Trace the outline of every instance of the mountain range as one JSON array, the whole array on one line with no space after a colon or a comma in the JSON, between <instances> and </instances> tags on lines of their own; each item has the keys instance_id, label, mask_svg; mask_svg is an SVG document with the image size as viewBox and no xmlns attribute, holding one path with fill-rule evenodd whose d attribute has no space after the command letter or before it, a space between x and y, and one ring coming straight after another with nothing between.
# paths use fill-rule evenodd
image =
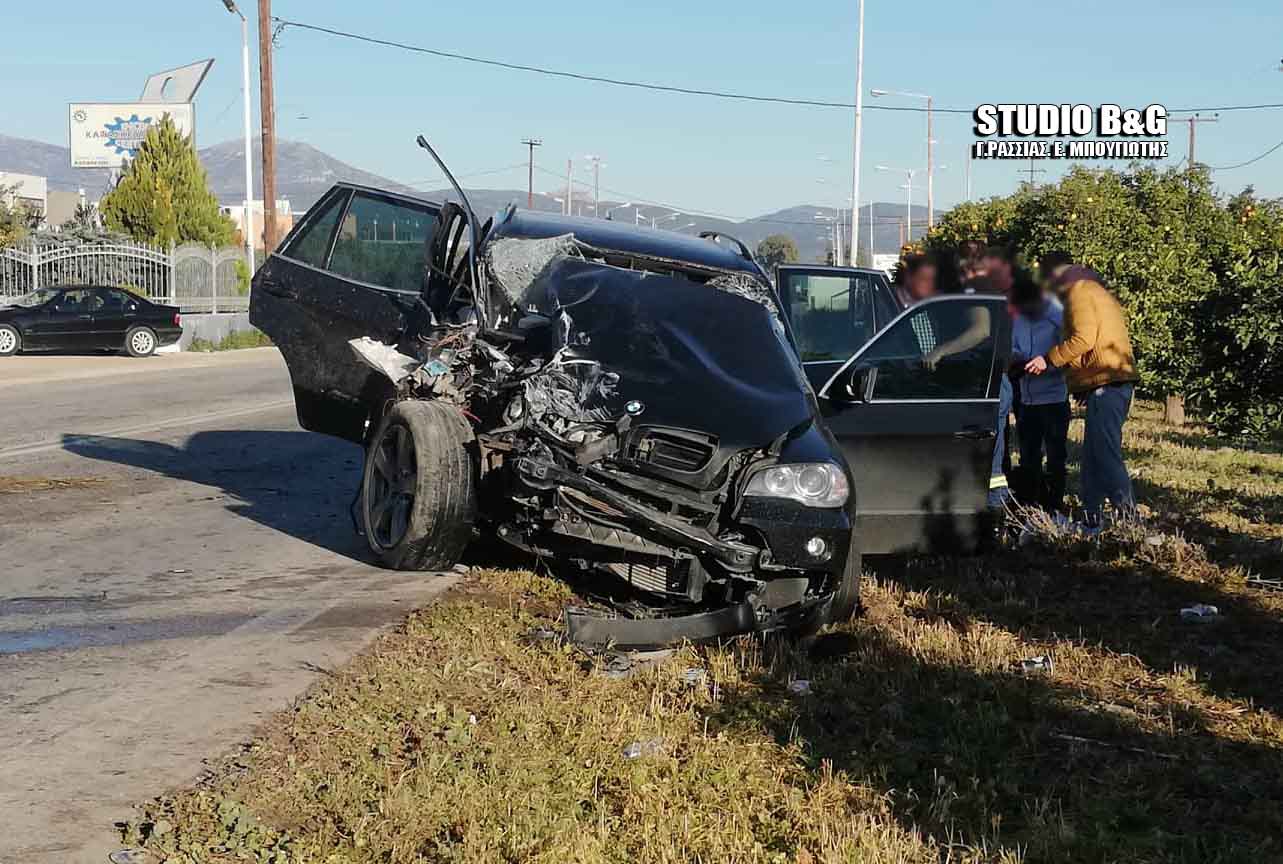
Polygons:
<instances>
[{"instance_id":1,"label":"mountain range","mask_svg":"<svg viewBox=\"0 0 1283 864\"><path fill-rule=\"evenodd\" d=\"M622 207L621 202L602 200L597 211L603 215L613 208L613 218L623 221L655 222L658 226L693 232L714 231L734 237L753 247L772 233L792 236L803 261L823 261L828 247L829 223L816 216L832 217L834 208L804 203L739 222L655 204ZM346 163L308 144L280 139L277 144L277 197L289 200L296 213L306 210L336 182L347 181L440 201L457 197L451 188L416 189ZM71 168L68 148L44 142L0 135L0 170L45 176L51 189L72 191L83 188L92 201L109 189L110 175L107 170ZM239 204L244 198L243 142L235 139L198 150L214 193L226 204ZM905 205L879 202L860 207L861 246L868 249L870 211L873 219L873 253L895 253L899 248ZM464 186L473 207L481 216L504 209L509 203L526 204L526 190L469 188ZM563 205L551 194L535 193L534 209L560 211ZM926 220L926 207L913 206L914 236L920 236ZM260 139L255 139L253 157L256 177L261 160ZM592 206L588 203L585 213L592 216ZM849 209L842 214L849 223Z\"/></svg>"}]
</instances>

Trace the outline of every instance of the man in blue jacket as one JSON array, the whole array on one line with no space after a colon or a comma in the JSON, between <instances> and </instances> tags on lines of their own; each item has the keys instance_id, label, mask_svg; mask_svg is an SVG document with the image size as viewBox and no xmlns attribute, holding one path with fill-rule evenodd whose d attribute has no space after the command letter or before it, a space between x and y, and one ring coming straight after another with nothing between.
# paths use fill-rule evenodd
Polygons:
<instances>
[{"instance_id":1,"label":"man in blue jacket","mask_svg":"<svg viewBox=\"0 0 1283 864\"><path fill-rule=\"evenodd\" d=\"M1020 460L1021 491L1027 503L1035 503L1052 513L1062 512L1066 481L1067 437L1071 414L1064 374L1056 368L1038 376L1024 374L1024 368L1030 359L1044 355L1063 339L1063 307L1032 280L1019 280L1015 285L1012 300L1016 310L1012 331L1011 377L1017 382L1022 407L1017 424Z\"/></svg>"}]
</instances>

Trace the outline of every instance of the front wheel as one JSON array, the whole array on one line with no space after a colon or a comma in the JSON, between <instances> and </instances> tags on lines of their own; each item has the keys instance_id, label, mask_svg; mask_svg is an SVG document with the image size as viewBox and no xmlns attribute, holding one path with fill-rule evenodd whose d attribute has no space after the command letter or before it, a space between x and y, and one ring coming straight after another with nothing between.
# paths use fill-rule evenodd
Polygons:
<instances>
[{"instance_id":1,"label":"front wheel","mask_svg":"<svg viewBox=\"0 0 1283 864\"><path fill-rule=\"evenodd\" d=\"M11 325L5 324L0 326L0 356L13 356L20 350L21 344L21 336L17 329Z\"/></svg>"},{"instance_id":2,"label":"front wheel","mask_svg":"<svg viewBox=\"0 0 1283 864\"><path fill-rule=\"evenodd\" d=\"M402 570L444 570L458 563L471 537L476 515L476 472L472 451L475 440L471 427L458 408L437 402L405 401L396 404L382 421L369 446L365 462L362 491L362 523L369 546L387 568Z\"/></svg>"},{"instance_id":3,"label":"front wheel","mask_svg":"<svg viewBox=\"0 0 1283 864\"><path fill-rule=\"evenodd\" d=\"M125 340L125 349L130 356L137 358L151 356L155 352L157 345L157 338L155 332L145 327L134 327L127 332Z\"/></svg>"}]
</instances>

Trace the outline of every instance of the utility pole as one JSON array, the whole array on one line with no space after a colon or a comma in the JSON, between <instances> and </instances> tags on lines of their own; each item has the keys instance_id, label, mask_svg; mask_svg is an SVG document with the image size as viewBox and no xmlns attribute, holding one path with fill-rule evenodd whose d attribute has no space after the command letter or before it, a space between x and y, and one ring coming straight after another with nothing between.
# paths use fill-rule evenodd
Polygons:
<instances>
[{"instance_id":1,"label":"utility pole","mask_svg":"<svg viewBox=\"0 0 1283 864\"><path fill-rule=\"evenodd\" d=\"M928 232L934 227L933 174L933 147L934 143L932 139L933 115L933 100L931 96L927 96L926 100L927 110L927 204L927 222Z\"/></svg>"},{"instance_id":2,"label":"utility pole","mask_svg":"<svg viewBox=\"0 0 1283 864\"><path fill-rule=\"evenodd\" d=\"M565 215L570 216L573 212L573 160L568 158L567 163L566 185L567 189L566 194Z\"/></svg>"},{"instance_id":3,"label":"utility pole","mask_svg":"<svg viewBox=\"0 0 1283 864\"><path fill-rule=\"evenodd\" d=\"M252 168L252 98L250 88L250 60L248 26L247 18L239 9L234 0L222 0L229 12L238 16L241 22L242 44L243 133L244 139L245 200L242 223L248 267L252 278L255 271L255 249L254 224L252 209L253 191Z\"/></svg>"},{"instance_id":4,"label":"utility pole","mask_svg":"<svg viewBox=\"0 0 1283 864\"><path fill-rule=\"evenodd\" d=\"M260 93L262 152L262 179L264 207L264 230L265 254L270 255L275 248L279 239L277 232L276 195L274 90L273 86L271 0L259 0L258 7L259 15Z\"/></svg>"},{"instance_id":5,"label":"utility pole","mask_svg":"<svg viewBox=\"0 0 1283 864\"><path fill-rule=\"evenodd\" d=\"M528 138L530 139L523 139L521 143L529 147L528 179L528 209L533 209L533 167L534 151L535 147L542 146L542 139Z\"/></svg>"},{"instance_id":6,"label":"utility pole","mask_svg":"<svg viewBox=\"0 0 1283 864\"><path fill-rule=\"evenodd\" d=\"M1202 116L1197 112L1184 117L1170 117L1168 122L1177 122L1188 123L1189 127L1187 170L1192 171L1196 164L1195 157L1196 147L1196 127L1198 123L1213 123L1219 121L1219 113L1206 117Z\"/></svg>"},{"instance_id":7,"label":"utility pole","mask_svg":"<svg viewBox=\"0 0 1283 864\"><path fill-rule=\"evenodd\" d=\"M863 62L864 50L864 0L858 1L857 25L858 29L857 46L856 89L854 133L852 194L852 226L858 226L858 212L860 200L860 185L862 134ZM855 266L858 255L858 231L853 228L848 266Z\"/></svg>"},{"instance_id":8,"label":"utility pole","mask_svg":"<svg viewBox=\"0 0 1283 864\"><path fill-rule=\"evenodd\" d=\"M965 200L970 203L972 196L971 176L972 160L971 152L968 152L965 165Z\"/></svg>"},{"instance_id":9,"label":"utility pole","mask_svg":"<svg viewBox=\"0 0 1283 864\"><path fill-rule=\"evenodd\" d=\"M1030 166L1028 169L1024 169L1021 173L1027 173L1029 176L1028 183L1033 187L1035 180L1035 175L1045 173L1045 169L1037 168L1035 166L1035 158L1031 156L1030 161Z\"/></svg>"},{"instance_id":10,"label":"utility pole","mask_svg":"<svg viewBox=\"0 0 1283 864\"><path fill-rule=\"evenodd\" d=\"M597 155L589 155L585 157L593 166L594 180L594 195L593 212L594 218L599 218L600 182L601 157Z\"/></svg>"}]
</instances>

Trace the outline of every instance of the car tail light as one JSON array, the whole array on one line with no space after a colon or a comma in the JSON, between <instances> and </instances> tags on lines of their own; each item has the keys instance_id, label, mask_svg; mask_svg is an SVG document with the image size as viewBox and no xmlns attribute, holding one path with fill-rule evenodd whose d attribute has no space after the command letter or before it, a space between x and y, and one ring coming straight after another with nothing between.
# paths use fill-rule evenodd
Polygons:
<instances>
[{"instance_id":1,"label":"car tail light","mask_svg":"<svg viewBox=\"0 0 1283 864\"><path fill-rule=\"evenodd\" d=\"M173 317L173 323L175 327L181 327L181 315L177 313Z\"/></svg>"}]
</instances>

